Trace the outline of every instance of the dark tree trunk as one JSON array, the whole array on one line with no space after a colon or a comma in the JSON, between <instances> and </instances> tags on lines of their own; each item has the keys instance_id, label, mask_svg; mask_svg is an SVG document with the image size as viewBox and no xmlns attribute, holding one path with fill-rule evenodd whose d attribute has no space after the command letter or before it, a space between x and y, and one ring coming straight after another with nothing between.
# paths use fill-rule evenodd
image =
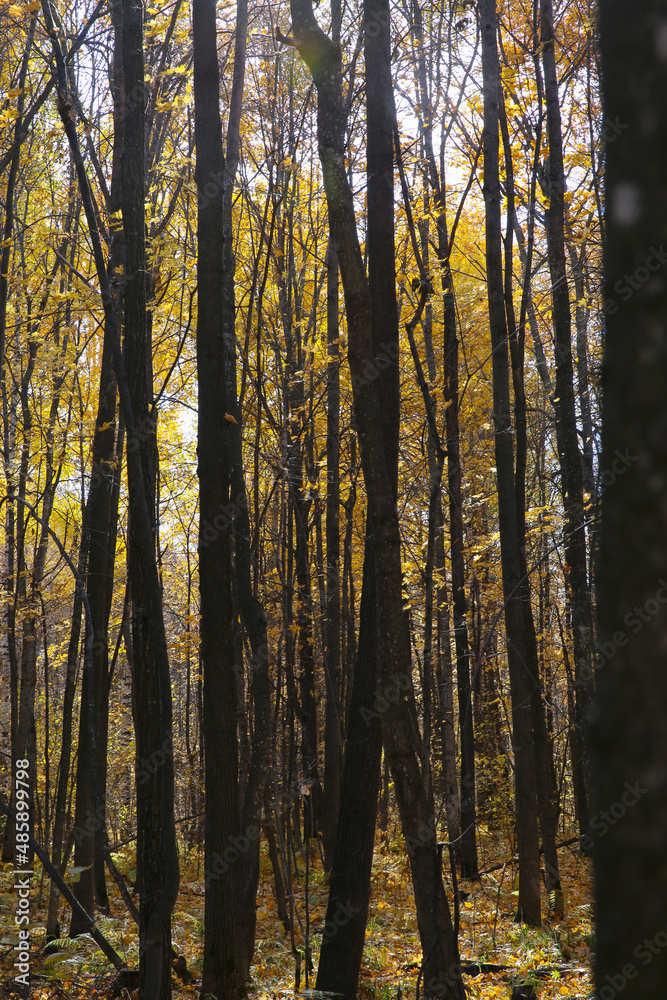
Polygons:
<instances>
[{"instance_id":1,"label":"dark tree trunk","mask_svg":"<svg viewBox=\"0 0 667 1000\"><path fill-rule=\"evenodd\" d=\"M325 659L326 696L325 717L324 784L321 825L324 845L325 866L329 871L332 865L339 811L342 749L341 744L341 631L340 554L340 408L339 292L338 263L333 245L330 241L327 258L327 337L329 361L327 372L327 437L326 562Z\"/></svg>"},{"instance_id":2,"label":"dark tree trunk","mask_svg":"<svg viewBox=\"0 0 667 1000\"><path fill-rule=\"evenodd\" d=\"M82 683L76 786L76 806L74 830L75 846L75 864L84 869L72 890L85 911L92 914L94 898L102 909L108 906L104 876L103 844L106 834L105 811L105 791L108 702L106 693L108 672L108 624L112 592L107 580L110 573L113 580L113 569L108 567L109 537L114 477L116 394L116 381L112 367L111 348L107 338L104 345L93 453L92 470L86 512L89 552L86 585L92 621L85 626L93 629L93 651L92 678L85 670ZM91 726L89 715L91 679L94 693L94 718L97 768L97 789L93 789L92 761L89 737ZM70 932L71 936L88 933L88 925L73 911Z\"/></svg>"},{"instance_id":3,"label":"dark tree trunk","mask_svg":"<svg viewBox=\"0 0 667 1000\"><path fill-rule=\"evenodd\" d=\"M144 101L136 97L144 94L143 5L134 0L123 0L122 46L125 95L122 164L122 212L124 236L124 336L132 414L127 422L128 478L130 499L128 561L132 600L132 640L134 663L137 800L137 871L140 900L140 985L144 1000L167 1000L171 995L171 914L178 890L179 875L174 818L174 788L171 686L155 551L156 525L156 486L158 466L150 327L147 310L147 263L145 237Z\"/></svg>"},{"instance_id":4,"label":"dark tree trunk","mask_svg":"<svg viewBox=\"0 0 667 1000\"><path fill-rule=\"evenodd\" d=\"M19 75L20 93L14 130L14 140L5 190L3 238L0 260L0 382L2 386L5 441L4 458L8 493L13 493L17 484L11 473L11 453L14 449L18 393L15 388L9 390L13 397L11 405L7 406L7 382L4 377L7 310L9 290L9 269L13 240L16 188L19 172L22 143L20 137L26 93L25 85L37 22L36 14L32 14ZM15 586L20 585L20 576L16 575L17 565L15 544L22 545L21 534L15 532L16 508L12 501L7 501L5 544L8 564L5 585L7 596L7 641L10 670L10 742L12 758L11 769L12 779L10 805L15 806L15 772L17 759L25 759L25 746L19 747L17 740L26 743L22 730L29 739L26 726L30 727L29 720L25 720L25 712L32 697L32 726L34 730L34 689L31 697L26 685L25 699L18 693L23 687L24 666L19 667L17 650ZM15 860L16 839L13 820L7 817L2 856L4 862ZM36 760L33 755L28 768L28 776L30 803L30 833L34 831L34 794L36 778ZM22 699L25 722L21 725L21 703ZM27 853L32 858L31 848Z\"/></svg>"},{"instance_id":5,"label":"dark tree trunk","mask_svg":"<svg viewBox=\"0 0 667 1000\"><path fill-rule=\"evenodd\" d=\"M67 663L62 705L61 723L62 727L61 747L55 798L51 859L55 868L62 874L61 866L64 858L64 838L67 803L67 791L69 783L72 751L72 727L74 699L76 691L76 675L79 658L83 601L81 584L77 582L72 609L72 621L67 656ZM52 880L50 890L46 930L47 940L61 936L57 920L59 901L59 892L56 883ZM86 508L84 507L81 529L81 537L77 570L81 580L85 579L85 570L88 558L89 536Z\"/></svg>"},{"instance_id":6,"label":"dark tree trunk","mask_svg":"<svg viewBox=\"0 0 667 1000\"><path fill-rule=\"evenodd\" d=\"M590 777L590 756L588 728L593 695L592 669L593 659L592 607L588 577L583 489L583 469L577 434L571 339L571 315L564 236L565 214L565 190L560 103L554 45L553 12L551 0L540 0L542 54L549 153L547 179L549 206L545 214L552 296L556 370L554 404L556 415L556 434L565 509L564 546L572 613L572 625L576 695L576 714L580 767L580 788L583 799L578 806L582 835L586 834Z\"/></svg>"},{"instance_id":7,"label":"dark tree trunk","mask_svg":"<svg viewBox=\"0 0 667 1000\"><path fill-rule=\"evenodd\" d=\"M519 565L521 580L520 593L523 609L526 662L530 692L538 810L544 857L545 878L549 913L561 920L564 914L564 900L560 879L556 839L557 827L556 786L551 743L548 736L539 666L537 642L531 600L531 589L526 556L526 470L528 450L527 433L527 407L524 381L525 321L528 288L523 290L520 323L517 329L513 295L513 242L515 218L514 177L512 154L502 84L499 91L499 114L506 174L507 204L504 255L504 292L514 395L514 408L516 443L515 496ZM531 180L530 204L534 204L537 166L536 159ZM533 234L531 229L528 241L527 265L530 270L532 259ZM536 146L539 151L541 131L538 130Z\"/></svg>"},{"instance_id":8,"label":"dark tree trunk","mask_svg":"<svg viewBox=\"0 0 667 1000\"><path fill-rule=\"evenodd\" d=\"M241 813L241 835L246 846L242 854L239 921L241 930L244 980L248 977L254 952L261 821L265 786L271 749L271 690L266 616L253 591L251 538L248 499L246 490L242 449L242 417L237 397L235 269L232 210L235 178L238 166L240 146L240 126L243 102L248 20L248 0L238 0L235 33L234 69L227 135L223 203L223 288L222 317L225 376L225 402L228 413L235 419L227 422L226 431L233 524L234 581L241 620L249 640L251 652L251 671L250 688L253 710L252 748Z\"/></svg>"},{"instance_id":9,"label":"dark tree trunk","mask_svg":"<svg viewBox=\"0 0 667 1000\"><path fill-rule=\"evenodd\" d=\"M374 568L371 536L367 533L364 563L357 658L355 665L341 785L340 804L326 917L317 976L316 988L323 991L339 993L347 1000L354 1000L357 992L369 903L382 743L380 717L375 709L376 689Z\"/></svg>"},{"instance_id":10,"label":"dark tree trunk","mask_svg":"<svg viewBox=\"0 0 667 1000\"><path fill-rule=\"evenodd\" d=\"M445 421L452 595L461 753L460 790L460 828L457 849L462 876L472 878L478 874L476 829L474 727L471 696L470 659L465 588L464 542L459 420L459 367L457 319L454 284L450 261L451 246L448 233L446 185L444 176L439 175L432 139L432 115L428 97L429 90L425 54L423 20L420 6L416 1L413 5L413 29L418 47L418 68L421 98L420 112L423 123L427 174L437 209L437 251L443 287L443 345Z\"/></svg>"},{"instance_id":11,"label":"dark tree trunk","mask_svg":"<svg viewBox=\"0 0 667 1000\"><path fill-rule=\"evenodd\" d=\"M466 614L463 515L458 407L459 403L458 370L458 341L453 279L449 262L449 249L446 244L446 222L443 207L441 226L445 232L440 234L441 243L444 316L444 386L449 513L451 574L458 692L461 753L461 837L459 854L462 877L472 878L478 875L476 837L475 770L474 739L470 673L470 655Z\"/></svg>"},{"instance_id":12,"label":"dark tree trunk","mask_svg":"<svg viewBox=\"0 0 667 1000\"><path fill-rule=\"evenodd\" d=\"M530 707L530 680L526 667L526 648L515 491L508 352L508 332L505 312L501 242L501 217L499 167L499 110L498 105L500 78L496 38L497 20L495 0L481 0L482 61L484 98L484 192L486 211L486 249L487 283L492 350L494 423L504 608L511 690L515 773L515 799L519 872L518 919L539 925L541 920L539 855L536 805L536 780Z\"/></svg>"},{"instance_id":13,"label":"dark tree trunk","mask_svg":"<svg viewBox=\"0 0 667 1000\"><path fill-rule=\"evenodd\" d=\"M667 867L667 673L664 666L667 637L667 535L665 529L665 485L667 481L667 286L665 282L667 209L664 160L667 155L667 64L664 46L664 5L656 0L642 0L629 6L620 0L604 0L600 3L603 109L607 121L623 123L627 130L606 145L606 236L604 248L605 351L603 367L602 468L616 476L601 497L601 537L597 574L598 650L596 707L593 731L595 770L592 835L594 842L596 894L596 995L636 1000L663 995L667 978Z\"/></svg>"},{"instance_id":14,"label":"dark tree trunk","mask_svg":"<svg viewBox=\"0 0 667 1000\"><path fill-rule=\"evenodd\" d=\"M121 222L117 219L112 229L112 240L107 271L114 296L112 304L113 318L105 323L97 413L92 453L92 467L85 516L87 536L80 544L88 549L86 587L92 618L85 626L93 629L93 660L91 676L85 670L82 685L77 762L74 835L76 866L83 869L72 890L85 911L92 914L95 900L104 911L108 906L104 867L104 841L106 837L106 754L108 719L108 701L106 695L108 668L108 626L112 587L107 585L109 574L113 582L113 565L108 566L112 512L113 485L120 472L115 466L117 386L113 366L110 322L118 330L121 316L120 286L116 279L117 270L123 263L123 243ZM113 73L114 129L111 194L108 208L110 212L119 212L122 206L120 172L123 137L124 105L122 29L122 2L115 0L111 8L114 37ZM96 748L97 788L93 788L89 709L90 701L89 686L92 678L94 691L94 726ZM88 933L87 923L73 910L70 926L70 936Z\"/></svg>"},{"instance_id":15,"label":"dark tree trunk","mask_svg":"<svg viewBox=\"0 0 667 1000\"><path fill-rule=\"evenodd\" d=\"M337 252L345 295L354 404L375 549L376 631L379 693L391 694L381 715L383 740L390 765L410 860L423 959L422 975L425 997L440 996L459 1000L464 996L451 918L444 891L434 818L420 771L420 749L414 693L412 687L408 623L402 604L400 537L394 489L395 475L388 459L387 435L383 433L383 421L393 419L398 399L383 401L377 382L373 330L379 316L373 313L372 300L359 247L353 201L344 161L341 57L339 48L318 28L310 0L291 0L293 31L300 52L308 64L318 91L318 145L322 165L332 239ZM390 63L388 7L373 4L365 9L365 17L374 16L374 39L367 33L367 55L377 56L376 73L367 66L369 155L368 170L377 180L376 194L382 187L393 197L392 140L393 116ZM383 307L396 309L392 227L390 242L381 248L384 270L389 269L393 294ZM393 221L393 209L387 214L386 194L376 202L368 189L369 216L382 205L382 225ZM371 152L370 137L379 144ZM380 336L389 336L386 327Z\"/></svg>"},{"instance_id":16,"label":"dark tree trunk","mask_svg":"<svg viewBox=\"0 0 667 1000\"><path fill-rule=\"evenodd\" d=\"M244 990L244 950L240 922L241 878L240 865L225 862L225 852L235 848L240 832L237 731L237 685L233 639L232 563L231 558L230 477L227 442L228 411L225 345L223 271L224 232L223 183L225 176L221 126L215 0L195 0L193 8L196 168L198 199L198 245L197 264L198 300L197 349L198 385L198 452L200 492L200 542L201 646L204 676L205 818L205 870L206 874L204 963L201 998L211 994L227 1000L236 1000Z\"/></svg>"},{"instance_id":17,"label":"dark tree trunk","mask_svg":"<svg viewBox=\"0 0 667 1000\"><path fill-rule=\"evenodd\" d=\"M57 95L57 106L75 165L105 317L105 328L109 330L122 409L128 440L127 458L130 525L129 544L132 562L130 573L133 590L135 570L139 593L133 596L133 616L138 638L148 640L136 656L136 708L142 720L151 719L151 726L137 729L154 740L137 748L150 758L155 753L165 763L143 784L137 783L138 821L138 878L141 897L140 982L144 1000L158 1000L170 992L170 917L179 887L179 869L174 816L170 676L159 580L155 552L154 509L146 441L153 423L143 408L152 395L150 380L150 344L146 344L143 134L143 102L127 102L124 173L129 182L123 198L123 223L126 240L124 266L126 294L126 330L129 360L134 368L132 384L128 377L113 308L113 301L97 219L98 215L80 147L72 106L65 55L49 4L44 0L42 10L53 53ZM123 5L124 30L124 73L127 93L143 93L142 9ZM141 424L135 425L132 389L136 392ZM137 777L143 769L141 758L137 762Z\"/></svg>"}]
</instances>

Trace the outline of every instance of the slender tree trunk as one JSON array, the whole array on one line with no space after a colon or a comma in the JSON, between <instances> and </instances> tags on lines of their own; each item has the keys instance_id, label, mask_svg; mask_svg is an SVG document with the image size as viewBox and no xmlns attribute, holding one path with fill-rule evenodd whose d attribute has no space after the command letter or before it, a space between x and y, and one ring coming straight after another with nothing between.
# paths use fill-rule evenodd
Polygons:
<instances>
[{"instance_id":1,"label":"slender tree trunk","mask_svg":"<svg viewBox=\"0 0 667 1000\"><path fill-rule=\"evenodd\" d=\"M357 657L355 665L342 775L339 812L327 910L316 983L317 990L342 994L345 1000L353 1000L357 995L371 887L371 874L380 772L382 742L380 718L376 710L375 605L373 543L371 534L367 531L362 589Z\"/></svg>"},{"instance_id":2,"label":"slender tree trunk","mask_svg":"<svg viewBox=\"0 0 667 1000\"><path fill-rule=\"evenodd\" d=\"M344 161L341 57L339 48L318 28L310 0L291 0L294 38L312 73L318 92L318 145L322 165L332 239L336 247L346 301L350 360L357 427L375 545L376 633L380 691L391 692L396 702L388 702L381 716L383 740L391 769L409 853L419 929L424 958L422 972L425 995L461 999L463 991L451 918L442 883L441 860L437 846L434 817L420 773L420 750L415 702L411 680L408 623L402 605L400 536L393 484L395 477L382 427L384 418L392 419L397 400L382 401L375 373L373 330L380 317L375 313L359 247L353 201ZM393 263L393 207L387 213L387 193L393 200L392 137L394 119L390 68L389 19L387 7L372 5L365 9L365 18L373 17L376 46L369 44L367 31L367 91L369 111L368 173L377 180L378 202L369 187L369 219L380 207L383 214L377 226L391 225L390 241L382 244L383 264L379 259L372 265L390 271L391 297L383 306L395 309L395 275ZM378 58L372 69L369 65L369 54ZM377 295L381 276L373 288ZM385 326L381 335L385 339L389 332ZM378 144L371 150L371 136Z\"/></svg>"},{"instance_id":3,"label":"slender tree trunk","mask_svg":"<svg viewBox=\"0 0 667 1000\"><path fill-rule=\"evenodd\" d=\"M504 256L504 292L514 395L515 434L516 438L515 500L521 585L520 592L523 609L526 663L529 679L539 820L545 864L545 876L549 913L560 920L564 914L564 900L560 879L556 839L557 827L556 786L551 743L548 736L539 666L537 642L531 600L531 589L526 556L526 468L528 451L527 436L527 409L524 378L526 291L522 297L521 321L517 329L513 293L513 259L515 210L513 161L502 84L499 89L499 114L507 183L507 202ZM530 203L534 203L537 165L535 161L531 185ZM529 235L528 262L532 260L532 231Z\"/></svg>"},{"instance_id":4,"label":"slender tree trunk","mask_svg":"<svg viewBox=\"0 0 667 1000\"><path fill-rule=\"evenodd\" d=\"M462 877L473 878L478 874L476 838L475 773L474 739L470 671L470 655L466 614L463 515L459 427L458 350L457 324L452 272L449 263L449 248L442 247L444 265L442 271L444 310L444 386L447 463L447 477L449 504L452 590L457 674L461 752L461 822L460 861ZM441 227L446 225L443 209Z\"/></svg>"},{"instance_id":5,"label":"slender tree trunk","mask_svg":"<svg viewBox=\"0 0 667 1000\"><path fill-rule=\"evenodd\" d=\"M72 890L86 913L93 913L94 898L103 909L108 905L103 873L98 866L104 864L101 850L106 833L103 778L106 774L106 766L102 766L101 757L105 754L108 706L106 699L108 667L108 641L107 634L110 603L107 599L107 563L111 501L114 470L116 399L116 381L112 367L111 349L107 339L104 347L93 452L92 471L86 513L89 551L86 587L91 608L92 622L86 624L86 628L93 628L93 674L91 679L84 671L82 685L76 784L76 808L74 829L75 847L75 864L83 869ZM91 724L89 717L89 683L93 680L95 713L94 722L97 753L97 789L93 788L89 739ZM88 924L73 911L70 932L71 936L88 933Z\"/></svg>"},{"instance_id":6,"label":"slender tree trunk","mask_svg":"<svg viewBox=\"0 0 667 1000\"><path fill-rule=\"evenodd\" d=\"M128 440L127 454L130 522L130 547L140 586L133 607L138 628L148 640L146 650L136 651L136 707L142 720L151 718L151 734L158 737L144 751L161 755L164 762L148 782L150 788L137 788L139 832L138 862L142 912L140 946L140 982L145 1000L159 1000L162 989L169 991L170 979L162 973L170 964L169 921L180 883L174 816L173 783L173 751L171 725L171 689L160 585L155 554L154 509L149 473L145 477L141 449L148 435L148 415L141 410L153 387L140 377L150 370L150 352L142 334L145 329L145 284L143 131L143 103L128 101L125 141L130 153L123 165L128 184L123 203L123 224L127 242L124 269L127 296L132 301L125 314L129 359L135 367L132 386L127 375L98 224L98 215L78 137L64 52L48 0L43 0L42 10L53 53L58 110L75 165L105 318L110 333L117 381ZM129 35L124 66L127 93L143 93L144 71L142 52L142 9L122 7ZM137 403L143 423L135 425L132 390L137 390ZM148 864L144 867L142 852L147 844ZM145 681L155 682L152 692L143 686ZM148 871L150 861L162 862L160 871L157 863Z\"/></svg>"},{"instance_id":7,"label":"slender tree trunk","mask_svg":"<svg viewBox=\"0 0 667 1000\"><path fill-rule=\"evenodd\" d=\"M504 305L499 170L498 101L500 78L496 37L497 19L495 0L481 0L482 62L484 97L484 192L486 211L486 248L487 282L492 351L494 423L505 625L512 705L517 841L519 857L519 892L517 918L539 926L541 920L539 854L536 808L536 782L530 704L530 683L526 668L526 650L515 492L508 353L508 332Z\"/></svg>"},{"instance_id":8,"label":"slender tree trunk","mask_svg":"<svg viewBox=\"0 0 667 1000\"><path fill-rule=\"evenodd\" d=\"M25 86L37 22L36 13L32 13L18 79L19 93L12 154L10 160L5 192L3 238L0 256L0 383L2 387L6 482L9 495L18 487L15 478L11 473L11 453L14 449L17 407L19 394L16 389L10 390L13 399L8 407L5 367L7 308L9 289L9 269L12 250L15 215L15 204L22 146L20 137L26 93ZM16 509L12 501L7 501L6 530L7 575L4 583L7 593L7 642L10 673L10 742L12 779L10 805L15 806L15 761L26 758L16 742L25 738L18 733L29 724L26 720L21 727L21 697L19 693L22 689L23 659L19 668L17 649L15 588L21 579L15 575L16 562L15 543L21 544L20 534L15 533ZM13 821L7 817L2 857L6 863L14 859L16 841ZM34 830L34 783L36 779L35 762L33 758L29 766L30 832ZM31 699L27 685L23 707L24 717Z\"/></svg>"},{"instance_id":9,"label":"slender tree trunk","mask_svg":"<svg viewBox=\"0 0 667 1000\"><path fill-rule=\"evenodd\" d=\"M426 172L437 207L437 254L440 266L443 291L443 341L445 422L452 593L461 751L460 792L461 813L457 852L463 877L474 878L478 873L476 830L474 724L472 708L465 580L464 543L459 418L459 367L457 319L453 276L450 263L451 246L448 233L446 185L444 176L439 175L432 140L432 115L428 97L429 92L425 53L423 20L420 6L416 1L413 5L413 29L418 49L418 70L421 98L420 114L423 122L426 166Z\"/></svg>"},{"instance_id":10,"label":"slender tree trunk","mask_svg":"<svg viewBox=\"0 0 667 1000\"><path fill-rule=\"evenodd\" d=\"M62 734L60 756L55 798L51 859L54 866L61 874L64 854L64 836L72 750L72 725L74 700L76 689L76 675L79 659L83 600L81 584L77 582L73 601L71 629L67 655L67 663L61 715ZM46 928L47 940L60 937L60 929L57 920L60 896L57 885L51 880ZM89 534L86 507L83 509L78 564L77 568L80 579L84 580L89 548Z\"/></svg>"},{"instance_id":11,"label":"slender tree trunk","mask_svg":"<svg viewBox=\"0 0 667 1000\"><path fill-rule=\"evenodd\" d=\"M93 627L93 646L94 718L98 788L93 788L91 766L88 673L83 672L77 762L74 834L75 842L75 864L83 870L73 888L74 894L86 912L93 913L94 899L104 911L108 906L104 867L104 843L106 836L106 754L108 719L108 703L105 695L108 671L108 625L112 593L107 576L113 581L113 565L108 566L114 478L121 474L115 467L117 388L114 371L110 328L107 320L105 327L90 480L85 519L88 531L86 542L88 553L86 588L90 604L92 621L86 623L86 628ZM123 17L121 0L114 0L111 9L114 38L113 73L114 129L110 213L121 211L121 158L123 142L124 100L122 31ZM123 239L121 221L117 218L110 229L112 238L107 271L113 292L114 328L120 328L121 306L119 285L115 275L123 263ZM70 936L88 933L87 923L73 910L70 926ZM96 799L99 812L96 816Z\"/></svg>"},{"instance_id":12,"label":"slender tree trunk","mask_svg":"<svg viewBox=\"0 0 667 1000\"><path fill-rule=\"evenodd\" d=\"M331 870L339 811L342 750L341 742L341 620L340 571L340 406L339 294L338 263L333 245L330 241L327 256L327 339L329 360L327 371L327 434L326 563L325 659L326 698L325 713L324 788L322 804L322 829L326 869Z\"/></svg>"},{"instance_id":13,"label":"slender tree trunk","mask_svg":"<svg viewBox=\"0 0 667 1000\"><path fill-rule=\"evenodd\" d=\"M143 6L136 0L123 0L122 46L126 101L122 161L122 212L124 235L124 326L129 387L135 424L128 421L128 475L130 499L128 561L132 600L132 641L134 656L137 799L137 870L140 899L140 982L144 1000L169 1000L171 993L171 914L178 890L179 875L174 818L174 787L171 686L155 551L156 527L156 486L158 467L151 342L147 308L147 261L145 239L144 101L135 96L144 93ZM147 766L145 762L160 760L159 766Z\"/></svg>"},{"instance_id":14,"label":"slender tree trunk","mask_svg":"<svg viewBox=\"0 0 667 1000\"><path fill-rule=\"evenodd\" d=\"M225 863L223 854L235 844L240 833L237 732L237 687L232 639L233 606L232 595L231 522L228 516L230 483L227 441L228 411L223 322L224 304L223 243L223 183L225 175L221 128L215 0L195 0L193 8L196 168L198 199L198 247L197 262L198 298L197 351L198 383L198 447L200 494L200 542L201 644L204 675L204 719L206 823L205 832L205 870L206 874L204 963L201 1000L211 993L223 1000L236 1000L244 990L244 951L240 922L241 880L240 865Z\"/></svg>"},{"instance_id":15,"label":"slender tree trunk","mask_svg":"<svg viewBox=\"0 0 667 1000\"><path fill-rule=\"evenodd\" d=\"M225 400L227 411L235 419L227 422L227 443L233 522L234 581L241 620L249 640L251 652L250 692L253 706L253 726L251 755L241 813L241 834L249 845L241 857L240 920L243 955L243 977L247 980L254 952L261 820L271 749L271 689L266 615L253 590L250 521L243 460L242 419L237 395L235 269L232 211L235 179L239 162L241 117L243 105L248 19L248 0L237 0L233 80L227 134L223 204L223 291L222 316L225 374Z\"/></svg>"},{"instance_id":16,"label":"slender tree trunk","mask_svg":"<svg viewBox=\"0 0 667 1000\"><path fill-rule=\"evenodd\" d=\"M585 797L579 806L580 830L583 836L587 831L587 805L590 794L590 755L588 728L593 696L593 637L591 598L588 578L583 490L583 469L577 434L571 339L571 316L564 235L565 213L565 190L560 103L555 55L552 0L540 0L542 54L549 154L547 176L549 206L545 214L552 295L556 369L554 404L556 415L556 433L565 508L564 545L572 612L572 624L576 694L576 720L579 747L581 792Z\"/></svg>"}]
</instances>

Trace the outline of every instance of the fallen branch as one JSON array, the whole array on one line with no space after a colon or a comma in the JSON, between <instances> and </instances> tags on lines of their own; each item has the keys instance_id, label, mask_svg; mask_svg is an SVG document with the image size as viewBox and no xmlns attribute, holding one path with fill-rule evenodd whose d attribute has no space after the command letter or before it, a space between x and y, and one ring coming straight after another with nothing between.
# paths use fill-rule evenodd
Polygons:
<instances>
[{"instance_id":1,"label":"fallen branch","mask_svg":"<svg viewBox=\"0 0 667 1000\"><path fill-rule=\"evenodd\" d=\"M111 945L95 925L93 918L87 913L73 894L58 871L49 858L46 852L30 833L28 834L30 845L55 884L63 897L77 915L87 926L87 931L97 944L107 958L119 972L126 970L127 966L124 960L119 956ZM0 797L0 810L15 823L16 819L16 812Z\"/></svg>"}]
</instances>

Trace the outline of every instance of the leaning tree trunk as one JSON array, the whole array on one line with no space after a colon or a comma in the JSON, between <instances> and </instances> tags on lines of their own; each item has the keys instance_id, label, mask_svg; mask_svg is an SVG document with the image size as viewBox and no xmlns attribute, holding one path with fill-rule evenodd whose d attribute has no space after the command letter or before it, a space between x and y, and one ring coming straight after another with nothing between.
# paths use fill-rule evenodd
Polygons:
<instances>
[{"instance_id":1,"label":"leaning tree trunk","mask_svg":"<svg viewBox=\"0 0 667 1000\"><path fill-rule=\"evenodd\" d=\"M144 729L154 739L141 747L145 759L156 753L164 763L147 782L137 785L139 839L138 846L138 872L141 895L140 982L144 1000L160 1000L170 993L170 916L178 891L180 877L174 818L170 675L155 546L153 491L145 447L152 421L142 409L152 389L145 376L150 369L150 354L146 342L143 135L143 102L127 102L124 173L128 179L123 204L123 223L126 239L125 273L128 358L134 368L134 378L130 384L115 317L94 199L81 151L69 85L66 59L48 0L42 0L42 10L51 45L56 73L57 107L72 154L89 231L91 248L105 319L109 332L128 445L127 452L130 529L129 545L139 591L132 611L137 623L137 637L147 642L136 656L136 703L141 719L151 718L151 726ZM143 93L142 10L124 4L124 70L127 93ZM135 425L132 389L135 393L141 424Z\"/></svg>"},{"instance_id":2,"label":"leaning tree trunk","mask_svg":"<svg viewBox=\"0 0 667 1000\"><path fill-rule=\"evenodd\" d=\"M314 17L311 0L292 0L291 7L295 41L312 74L318 93L318 144L323 173L331 234L337 252L345 296L354 402L370 514L375 538L376 634L380 692L393 692L381 716L383 741L392 773L409 855L423 957L422 974L425 997L438 996L461 1000L463 991L451 918L443 888L440 853L437 846L434 816L420 772L420 746L411 671L408 624L402 603L400 533L391 472L382 428L383 410L376 378L369 377L379 367L374 363L372 301L359 246L353 200L345 165L343 136L344 116L340 49L320 30ZM367 73L367 85L378 90L368 100L369 113L368 130L384 143L391 142L393 119L387 6L374 4L366 8L366 18L373 14L378 73ZM393 262L393 231L390 251Z\"/></svg>"},{"instance_id":3,"label":"leaning tree trunk","mask_svg":"<svg viewBox=\"0 0 667 1000\"><path fill-rule=\"evenodd\" d=\"M604 115L607 121L621 122L626 130L606 146L606 236L604 250L604 304L606 336L604 353L601 468L616 476L601 497L601 536L597 572L598 648L606 653L598 668L594 727L595 771L593 808L598 819L594 847L596 888L596 995L635 1000L664 995L667 978L667 757L667 673L664 666L667 641L667 535L665 531L665 485L667 481L667 285L665 281L667 206L664 163L667 152L667 62L665 58L664 5L656 0L640 0L630 6L619 0L600 0L600 18ZM619 455L630 463L625 472Z\"/></svg>"}]
</instances>

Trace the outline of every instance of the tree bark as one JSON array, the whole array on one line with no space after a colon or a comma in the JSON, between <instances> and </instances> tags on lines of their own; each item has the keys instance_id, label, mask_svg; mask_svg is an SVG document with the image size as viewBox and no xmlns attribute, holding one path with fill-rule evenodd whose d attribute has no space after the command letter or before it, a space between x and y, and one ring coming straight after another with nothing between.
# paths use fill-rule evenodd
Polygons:
<instances>
[{"instance_id":1,"label":"tree bark","mask_svg":"<svg viewBox=\"0 0 667 1000\"><path fill-rule=\"evenodd\" d=\"M603 0L599 5L604 119L629 126L606 145L606 236L604 246L605 345L603 367L602 450L601 467L617 476L601 496L601 536L597 571L598 659L593 741L595 751L594 840L596 918L595 994L635 1000L662 995L667 977L667 870L664 864L667 848L667 679L665 668L667 581L667 537L665 533L665 484L667 480L667 439L664 430L667 413L667 294L664 237L667 220L667 189L663 180L667 148L667 64L664 46L664 6L657 0L641 0L629 7L620 0Z\"/></svg>"},{"instance_id":2,"label":"tree bark","mask_svg":"<svg viewBox=\"0 0 667 1000\"><path fill-rule=\"evenodd\" d=\"M205 869L206 875L204 964L201 995L234 1000L242 995L244 982L244 951L240 925L241 879L240 865L224 861L225 851L235 848L240 834L237 731L237 684L233 640L234 616L232 590L230 487L227 435L234 414L228 410L228 375L226 367L225 337L234 333L224 326L224 275L223 271L224 225L223 190L225 175L219 102L219 77L215 0L194 0L193 11L196 171L198 198L198 241L197 264L198 298L197 344L198 394L198 452L200 492L200 525L199 542L201 617L200 633L204 677L205 817Z\"/></svg>"},{"instance_id":3,"label":"tree bark","mask_svg":"<svg viewBox=\"0 0 667 1000\"><path fill-rule=\"evenodd\" d=\"M123 0L122 48L125 95L122 165L122 212L124 239L124 328L128 383L132 412L127 422L128 478L130 496L128 565L132 599L132 642L135 661L134 669L137 800L137 871L140 900L140 987L144 1000L168 1000L171 995L171 914L178 890L179 872L174 815L174 788L171 685L155 550L156 528L156 489L158 461L153 385L152 348L147 309L147 262L145 236L145 186L143 5L137 0Z\"/></svg>"}]
</instances>

